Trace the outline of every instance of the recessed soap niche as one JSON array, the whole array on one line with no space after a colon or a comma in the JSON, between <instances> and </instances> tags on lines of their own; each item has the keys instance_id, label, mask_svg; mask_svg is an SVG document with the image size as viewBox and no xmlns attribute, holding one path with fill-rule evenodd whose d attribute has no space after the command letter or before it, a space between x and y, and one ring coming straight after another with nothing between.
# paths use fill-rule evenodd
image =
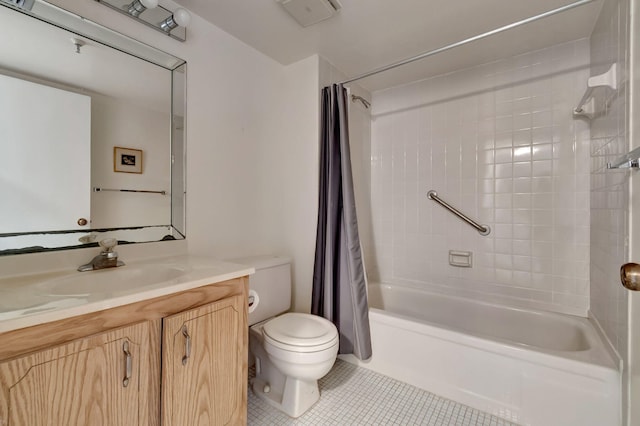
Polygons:
<instances>
[{"instance_id":1,"label":"recessed soap niche","mask_svg":"<svg viewBox=\"0 0 640 426\"><path fill-rule=\"evenodd\" d=\"M449 264L452 266L459 267L472 268L472 261L473 253L469 251L449 250Z\"/></svg>"}]
</instances>

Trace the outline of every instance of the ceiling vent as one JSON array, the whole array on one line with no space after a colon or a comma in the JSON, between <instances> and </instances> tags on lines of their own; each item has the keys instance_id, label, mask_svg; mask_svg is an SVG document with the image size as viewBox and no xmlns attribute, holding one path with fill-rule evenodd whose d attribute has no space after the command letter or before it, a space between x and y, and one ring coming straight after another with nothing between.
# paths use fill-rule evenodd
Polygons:
<instances>
[{"instance_id":1,"label":"ceiling vent","mask_svg":"<svg viewBox=\"0 0 640 426\"><path fill-rule=\"evenodd\" d=\"M303 27L307 27L329 18L333 16L341 10L342 6L338 0L277 0L289 14Z\"/></svg>"}]
</instances>

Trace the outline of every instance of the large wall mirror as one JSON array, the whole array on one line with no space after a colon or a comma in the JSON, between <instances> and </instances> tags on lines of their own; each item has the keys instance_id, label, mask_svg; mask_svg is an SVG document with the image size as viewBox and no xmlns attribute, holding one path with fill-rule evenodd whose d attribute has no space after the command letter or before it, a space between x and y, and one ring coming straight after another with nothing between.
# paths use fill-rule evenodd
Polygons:
<instances>
[{"instance_id":1,"label":"large wall mirror","mask_svg":"<svg viewBox=\"0 0 640 426\"><path fill-rule=\"evenodd\" d=\"M0 255L92 246L103 238L116 238L120 244L185 238L185 93L186 65L185 61L133 40L40 0L24 1L0 0L0 27L7 36L0 45L0 201Z\"/></svg>"}]
</instances>

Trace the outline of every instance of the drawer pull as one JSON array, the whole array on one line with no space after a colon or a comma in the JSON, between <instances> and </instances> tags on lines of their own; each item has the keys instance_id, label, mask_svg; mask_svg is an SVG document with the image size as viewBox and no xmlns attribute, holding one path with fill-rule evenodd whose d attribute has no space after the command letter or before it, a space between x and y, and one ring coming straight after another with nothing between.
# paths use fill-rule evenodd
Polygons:
<instances>
[{"instance_id":1,"label":"drawer pull","mask_svg":"<svg viewBox=\"0 0 640 426\"><path fill-rule=\"evenodd\" d=\"M125 376L123 382L123 387L128 387L132 373L132 356L129 350L129 342L125 341L123 345L123 351L125 355Z\"/></svg>"},{"instance_id":2,"label":"drawer pull","mask_svg":"<svg viewBox=\"0 0 640 426\"><path fill-rule=\"evenodd\" d=\"M187 364L188 360L191 355L191 338L188 332L187 326L183 325L182 329L182 333L185 338L185 354L182 359L182 364L185 365Z\"/></svg>"}]
</instances>

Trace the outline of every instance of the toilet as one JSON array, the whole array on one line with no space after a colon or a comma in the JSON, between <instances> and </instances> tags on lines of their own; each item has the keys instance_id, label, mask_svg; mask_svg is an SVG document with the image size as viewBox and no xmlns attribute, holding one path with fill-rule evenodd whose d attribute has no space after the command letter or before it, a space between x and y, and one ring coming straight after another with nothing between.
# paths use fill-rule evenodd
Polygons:
<instances>
[{"instance_id":1,"label":"toilet","mask_svg":"<svg viewBox=\"0 0 640 426\"><path fill-rule=\"evenodd\" d=\"M264 401L294 418L299 417L319 400L318 380L328 373L336 360L338 349L338 331L333 323L322 317L301 313L285 313L291 308L291 286L290 259L276 256L261 256L233 260L233 262L253 266L257 272L249 278L250 297L249 330L249 361L255 360L256 375L251 384L254 393Z\"/></svg>"}]
</instances>

